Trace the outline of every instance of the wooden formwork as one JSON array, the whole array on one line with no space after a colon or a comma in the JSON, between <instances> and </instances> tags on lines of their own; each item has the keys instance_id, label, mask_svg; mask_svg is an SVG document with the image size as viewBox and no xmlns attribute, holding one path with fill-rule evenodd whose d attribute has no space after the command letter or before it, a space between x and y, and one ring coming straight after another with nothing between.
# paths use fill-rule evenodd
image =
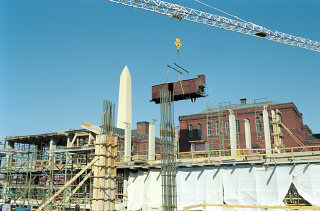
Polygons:
<instances>
[{"instance_id":1,"label":"wooden formwork","mask_svg":"<svg viewBox=\"0 0 320 211\"><path fill-rule=\"evenodd\" d=\"M117 145L117 137L110 135L99 135L96 137L95 148L95 157L99 157L99 161L93 166L93 175L94 173L93 182L92 211L115 210L116 188L116 167Z\"/></svg>"}]
</instances>

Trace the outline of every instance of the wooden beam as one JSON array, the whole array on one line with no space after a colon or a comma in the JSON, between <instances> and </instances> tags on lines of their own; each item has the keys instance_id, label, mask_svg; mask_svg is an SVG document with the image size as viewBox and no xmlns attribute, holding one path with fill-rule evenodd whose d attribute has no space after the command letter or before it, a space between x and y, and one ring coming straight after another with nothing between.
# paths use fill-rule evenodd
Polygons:
<instances>
[{"instance_id":1,"label":"wooden beam","mask_svg":"<svg viewBox=\"0 0 320 211\"><path fill-rule=\"evenodd\" d=\"M102 129L99 127L88 122L84 121L82 126L81 127L86 129L98 135L102 134Z\"/></svg>"},{"instance_id":2,"label":"wooden beam","mask_svg":"<svg viewBox=\"0 0 320 211\"><path fill-rule=\"evenodd\" d=\"M89 172L77 186L72 192L71 195L66 198L67 203L68 202L71 196L76 193L81 186L82 185L83 185L86 180L89 179L92 174L92 172Z\"/></svg>"},{"instance_id":3,"label":"wooden beam","mask_svg":"<svg viewBox=\"0 0 320 211\"><path fill-rule=\"evenodd\" d=\"M280 124L289 134L302 148L306 150L306 148L304 144L297 138L296 138L292 132L289 130L291 129L289 129L281 122L279 122Z\"/></svg>"},{"instance_id":4,"label":"wooden beam","mask_svg":"<svg viewBox=\"0 0 320 211\"><path fill-rule=\"evenodd\" d=\"M186 206L184 207L184 211L185 211L192 208L207 206L224 207L241 208L252 208L269 209L294 209L294 210L298 209L315 210L319 210L320 208L320 206L269 206L251 205L238 205L220 204L196 204L198 205L194 205Z\"/></svg>"},{"instance_id":5,"label":"wooden beam","mask_svg":"<svg viewBox=\"0 0 320 211\"><path fill-rule=\"evenodd\" d=\"M50 203L61 193L70 185L79 177L89 168L98 160L99 160L99 157L95 157L90 163L77 174L62 187L49 199L36 210L36 211L40 211L42 210Z\"/></svg>"},{"instance_id":6,"label":"wooden beam","mask_svg":"<svg viewBox=\"0 0 320 211\"><path fill-rule=\"evenodd\" d=\"M74 136L72 141L68 147L72 147L77 137L77 132Z\"/></svg>"}]
</instances>

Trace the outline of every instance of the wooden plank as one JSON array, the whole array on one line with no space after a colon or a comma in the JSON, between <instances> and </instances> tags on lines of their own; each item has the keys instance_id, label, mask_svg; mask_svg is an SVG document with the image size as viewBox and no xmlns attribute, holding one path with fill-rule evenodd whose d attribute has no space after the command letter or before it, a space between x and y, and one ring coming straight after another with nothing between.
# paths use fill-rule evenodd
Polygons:
<instances>
[{"instance_id":1,"label":"wooden plank","mask_svg":"<svg viewBox=\"0 0 320 211\"><path fill-rule=\"evenodd\" d=\"M106 135L100 135L100 141L99 150L100 148L99 157L100 155L99 162L99 183L98 198L99 210L105 210L103 209L109 210L107 209L106 208L106 202L105 204L106 194L106 183L105 179L106 173Z\"/></svg>"},{"instance_id":2,"label":"wooden plank","mask_svg":"<svg viewBox=\"0 0 320 211\"><path fill-rule=\"evenodd\" d=\"M115 206L116 192L116 178L117 174L116 171L116 167L117 149L117 139L114 135L112 138L112 157L111 164L112 178L111 189L112 191L111 196L113 200L112 207L111 205L111 210L115 210Z\"/></svg>"},{"instance_id":3,"label":"wooden plank","mask_svg":"<svg viewBox=\"0 0 320 211\"><path fill-rule=\"evenodd\" d=\"M68 202L71 196L77 192L79 188L83 185L86 180L89 179L92 174L92 172L89 172L77 186L72 192L71 195L66 198L67 203Z\"/></svg>"},{"instance_id":4,"label":"wooden plank","mask_svg":"<svg viewBox=\"0 0 320 211\"><path fill-rule=\"evenodd\" d=\"M77 137L77 132L74 136L72 141L68 147L72 147Z\"/></svg>"},{"instance_id":5,"label":"wooden plank","mask_svg":"<svg viewBox=\"0 0 320 211\"><path fill-rule=\"evenodd\" d=\"M207 206L224 207L242 208L252 208L269 209L303 209L307 209L316 210L320 209L320 206L270 206L252 205L238 205L220 204L196 204L198 205L194 205L186 206L185 205L184 210L187 210L193 208Z\"/></svg>"},{"instance_id":6,"label":"wooden plank","mask_svg":"<svg viewBox=\"0 0 320 211\"><path fill-rule=\"evenodd\" d=\"M38 211L43 210L49 203L53 201L55 197L56 197L61 193L70 185L79 177L89 168L100 158L97 157L95 158L84 168L78 173L62 187L49 199L35 211Z\"/></svg>"},{"instance_id":7,"label":"wooden plank","mask_svg":"<svg viewBox=\"0 0 320 211\"><path fill-rule=\"evenodd\" d=\"M99 165L98 163L93 166L94 179L93 177L93 188L92 205L92 210L95 211L99 210L98 198L99 188ZM101 136L99 135L97 135L95 141L95 158L99 158L100 150L100 146L99 148Z\"/></svg>"},{"instance_id":8,"label":"wooden plank","mask_svg":"<svg viewBox=\"0 0 320 211\"><path fill-rule=\"evenodd\" d=\"M99 127L88 122L84 121L82 126L81 127L86 129L98 135L101 135L102 133L102 129Z\"/></svg>"}]
</instances>

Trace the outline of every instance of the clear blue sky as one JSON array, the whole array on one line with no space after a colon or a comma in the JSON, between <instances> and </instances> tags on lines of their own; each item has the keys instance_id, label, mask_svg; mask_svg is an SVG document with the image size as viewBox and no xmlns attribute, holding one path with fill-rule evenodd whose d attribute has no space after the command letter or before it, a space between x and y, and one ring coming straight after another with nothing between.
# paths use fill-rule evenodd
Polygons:
<instances>
[{"instance_id":1,"label":"clear blue sky","mask_svg":"<svg viewBox=\"0 0 320 211\"><path fill-rule=\"evenodd\" d=\"M102 99L107 99L117 103L118 97L119 77L124 66L128 65L132 78L133 122L155 119L160 119L160 107L150 102L152 85L166 82L166 65L176 61L191 72L190 78L202 73L206 75L208 97L192 103L188 101L175 103L175 117L178 124L178 116L199 112L205 109L206 102L227 101L238 103L240 98L247 98L250 103L254 99L264 97L277 102L293 102L303 114L304 122L316 133L320 132L320 117L319 113L320 103L320 53L269 41L186 21L179 23L165 16L100 0L0 0L0 137L43 133L73 128L79 128L84 120L97 125L101 124ZM320 0L314 0L215 0L202 1L267 28L315 40L320 42ZM189 0L174 1L183 5L221 15L221 13ZM180 36L182 41L181 54L177 57L174 41L176 36ZM179 76L170 72L170 80L175 81Z\"/></svg>"}]
</instances>

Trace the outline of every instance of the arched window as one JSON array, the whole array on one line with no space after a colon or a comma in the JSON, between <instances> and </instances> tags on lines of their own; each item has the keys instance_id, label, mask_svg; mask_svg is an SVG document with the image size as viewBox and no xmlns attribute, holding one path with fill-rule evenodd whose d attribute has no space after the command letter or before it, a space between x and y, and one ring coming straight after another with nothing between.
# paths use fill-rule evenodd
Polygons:
<instances>
[{"instance_id":1,"label":"arched window","mask_svg":"<svg viewBox=\"0 0 320 211\"><path fill-rule=\"evenodd\" d=\"M193 126L191 125L189 125L189 137L192 138L193 136Z\"/></svg>"},{"instance_id":2,"label":"arched window","mask_svg":"<svg viewBox=\"0 0 320 211\"><path fill-rule=\"evenodd\" d=\"M239 135L240 131L240 124L239 120L236 120L236 131Z\"/></svg>"},{"instance_id":3,"label":"arched window","mask_svg":"<svg viewBox=\"0 0 320 211\"><path fill-rule=\"evenodd\" d=\"M271 133L273 133L273 128L272 121L272 117L269 117L269 128Z\"/></svg>"},{"instance_id":4,"label":"arched window","mask_svg":"<svg viewBox=\"0 0 320 211\"><path fill-rule=\"evenodd\" d=\"M220 123L218 122L216 122L216 135L220 135Z\"/></svg>"},{"instance_id":5,"label":"arched window","mask_svg":"<svg viewBox=\"0 0 320 211\"><path fill-rule=\"evenodd\" d=\"M229 134L230 132L229 121L226 121L225 124L226 134Z\"/></svg>"},{"instance_id":6,"label":"arched window","mask_svg":"<svg viewBox=\"0 0 320 211\"><path fill-rule=\"evenodd\" d=\"M201 137L202 135L202 128L201 124L198 124L198 137Z\"/></svg>"},{"instance_id":7,"label":"arched window","mask_svg":"<svg viewBox=\"0 0 320 211\"><path fill-rule=\"evenodd\" d=\"M207 126L207 136L212 136L212 128L211 123L208 123Z\"/></svg>"},{"instance_id":8,"label":"arched window","mask_svg":"<svg viewBox=\"0 0 320 211\"><path fill-rule=\"evenodd\" d=\"M277 115L278 115L278 118L281 123L282 123L282 116L279 112ZM281 132L283 128L282 125L279 125L280 130Z\"/></svg>"},{"instance_id":9,"label":"arched window","mask_svg":"<svg viewBox=\"0 0 320 211\"><path fill-rule=\"evenodd\" d=\"M262 131L262 127L261 120L258 116L256 119L256 130L257 132L261 132Z\"/></svg>"}]
</instances>

